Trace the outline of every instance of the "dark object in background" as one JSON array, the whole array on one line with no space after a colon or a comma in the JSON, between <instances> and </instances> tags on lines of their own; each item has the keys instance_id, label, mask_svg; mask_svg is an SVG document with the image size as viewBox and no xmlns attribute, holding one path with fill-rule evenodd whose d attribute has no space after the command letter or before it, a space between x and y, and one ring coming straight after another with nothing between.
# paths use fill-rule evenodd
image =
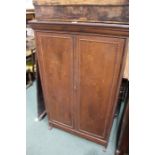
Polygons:
<instances>
[{"instance_id":1,"label":"dark object in background","mask_svg":"<svg viewBox=\"0 0 155 155\"><path fill-rule=\"evenodd\" d=\"M124 106L121 119L120 118L119 126L117 134L116 152L116 155L128 155L129 153L129 86L127 83L127 87L126 92L124 96L124 101L123 99L124 105L122 106ZM125 82L128 83L128 81Z\"/></svg>"},{"instance_id":2,"label":"dark object in background","mask_svg":"<svg viewBox=\"0 0 155 155\"><path fill-rule=\"evenodd\" d=\"M31 84L32 86L33 81L31 71L30 70L26 70L26 85L28 88Z\"/></svg>"},{"instance_id":3,"label":"dark object in background","mask_svg":"<svg viewBox=\"0 0 155 155\"><path fill-rule=\"evenodd\" d=\"M35 78L36 72L35 57L35 49L27 49L26 52L26 82L27 88L32 85L33 82Z\"/></svg>"},{"instance_id":4,"label":"dark object in background","mask_svg":"<svg viewBox=\"0 0 155 155\"><path fill-rule=\"evenodd\" d=\"M118 141L116 149L116 155L128 155L129 153L129 104L128 102L125 108L124 115L123 113L123 118L122 122L120 126L120 133L118 137Z\"/></svg>"},{"instance_id":5,"label":"dark object in background","mask_svg":"<svg viewBox=\"0 0 155 155\"><path fill-rule=\"evenodd\" d=\"M118 102L115 114L115 116L119 116L117 115L119 114L122 102L125 102L126 101L126 97L128 96L129 87L129 83L128 79L123 78L121 84L118 98Z\"/></svg>"},{"instance_id":6,"label":"dark object in background","mask_svg":"<svg viewBox=\"0 0 155 155\"><path fill-rule=\"evenodd\" d=\"M34 9L26 9L26 24L28 27L28 21L29 21L35 18L35 14Z\"/></svg>"},{"instance_id":7,"label":"dark object in background","mask_svg":"<svg viewBox=\"0 0 155 155\"><path fill-rule=\"evenodd\" d=\"M26 12L26 84L27 88L32 85L35 78L35 67L36 69L35 64L35 43L33 33L32 34L33 30L29 27L28 21L29 21L35 18L34 9L27 9Z\"/></svg>"}]
</instances>

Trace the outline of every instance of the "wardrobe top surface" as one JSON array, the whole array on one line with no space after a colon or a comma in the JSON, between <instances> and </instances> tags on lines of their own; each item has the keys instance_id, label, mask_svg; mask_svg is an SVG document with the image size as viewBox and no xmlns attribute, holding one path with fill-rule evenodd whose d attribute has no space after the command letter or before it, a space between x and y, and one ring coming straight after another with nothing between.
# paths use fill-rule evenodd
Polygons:
<instances>
[{"instance_id":1,"label":"wardrobe top surface","mask_svg":"<svg viewBox=\"0 0 155 155\"><path fill-rule=\"evenodd\" d=\"M98 22L94 23L96 22L81 22L71 21L73 22L67 21L66 22L60 21L43 21L39 20L41 21L35 20L33 20L28 23L33 24L42 24L57 25L66 25L79 26L83 26L98 27L106 27L111 28L109 27L114 28L121 28L128 29L129 27L129 25L127 24L111 23L107 23L101 22L100 23Z\"/></svg>"},{"instance_id":2,"label":"wardrobe top surface","mask_svg":"<svg viewBox=\"0 0 155 155\"><path fill-rule=\"evenodd\" d=\"M33 0L34 5L35 4L42 5L125 5L129 4L129 0Z\"/></svg>"}]
</instances>

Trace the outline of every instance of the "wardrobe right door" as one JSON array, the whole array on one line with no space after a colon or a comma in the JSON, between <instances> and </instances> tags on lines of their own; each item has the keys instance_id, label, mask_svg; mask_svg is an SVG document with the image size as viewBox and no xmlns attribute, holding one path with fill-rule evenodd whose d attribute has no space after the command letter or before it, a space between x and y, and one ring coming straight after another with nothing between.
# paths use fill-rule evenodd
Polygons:
<instances>
[{"instance_id":1,"label":"wardrobe right door","mask_svg":"<svg viewBox=\"0 0 155 155\"><path fill-rule=\"evenodd\" d=\"M88 137L97 142L102 142L106 143L109 137L110 129L111 129L114 112L117 100L117 92L119 88L120 73L123 59L124 55L123 49L124 49L125 40L120 38L107 37L88 35L90 36L78 35L76 43L76 51L75 49L76 57L76 70L77 68L76 77L77 94L76 122L76 126L77 130Z\"/></svg>"}]
</instances>

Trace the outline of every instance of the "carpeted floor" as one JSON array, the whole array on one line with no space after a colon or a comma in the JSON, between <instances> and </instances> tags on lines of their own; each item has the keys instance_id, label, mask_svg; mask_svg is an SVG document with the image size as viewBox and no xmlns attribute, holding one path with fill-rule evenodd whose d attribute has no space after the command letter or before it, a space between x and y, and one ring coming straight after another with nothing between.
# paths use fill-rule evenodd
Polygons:
<instances>
[{"instance_id":1,"label":"carpeted floor","mask_svg":"<svg viewBox=\"0 0 155 155\"><path fill-rule=\"evenodd\" d=\"M26 136L27 140L26 145L27 155L114 155L115 145L117 123L115 119L113 125L113 126L110 138L110 141L107 149L104 153L104 147L95 143L73 135L63 131L55 128L51 130L48 130L48 126L47 117L45 117L42 121L38 122L35 122L36 114L36 89L35 82L32 86L27 89L27 111L26 115L27 119L26 122L27 122L26 129Z\"/></svg>"}]
</instances>

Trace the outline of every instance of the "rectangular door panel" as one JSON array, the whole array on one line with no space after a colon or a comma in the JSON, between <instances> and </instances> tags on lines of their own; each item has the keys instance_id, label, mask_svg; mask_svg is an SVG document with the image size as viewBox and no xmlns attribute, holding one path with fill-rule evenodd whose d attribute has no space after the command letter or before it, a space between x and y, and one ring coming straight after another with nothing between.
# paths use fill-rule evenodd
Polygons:
<instances>
[{"instance_id":1,"label":"rectangular door panel","mask_svg":"<svg viewBox=\"0 0 155 155\"><path fill-rule=\"evenodd\" d=\"M73 127L73 119L72 115L73 111L73 90L73 49L72 36L64 34L57 34L51 33L37 32L38 40L37 39L38 53L38 57L39 65L41 73L41 81L43 86L45 99L46 103L46 109L48 113L49 120L62 125L66 125L70 127Z\"/></svg>"},{"instance_id":2,"label":"rectangular door panel","mask_svg":"<svg viewBox=\"0 0 155 155\"><path fill-rule=\"evenodd\" d=\"M116 95L116 89L118 82L118 78L120 70L122 55L123 53L124 39L112 38L106 37L84 36L79 36L77 40L77 47L76 49L78 74L77 83L77 103L78 101L77 108L77 126L78 130L82 132L96 137L105 140L110 131L110 124L112 120L112 113L114 105L114 99Z\"/></svg>"}]
</instances>

